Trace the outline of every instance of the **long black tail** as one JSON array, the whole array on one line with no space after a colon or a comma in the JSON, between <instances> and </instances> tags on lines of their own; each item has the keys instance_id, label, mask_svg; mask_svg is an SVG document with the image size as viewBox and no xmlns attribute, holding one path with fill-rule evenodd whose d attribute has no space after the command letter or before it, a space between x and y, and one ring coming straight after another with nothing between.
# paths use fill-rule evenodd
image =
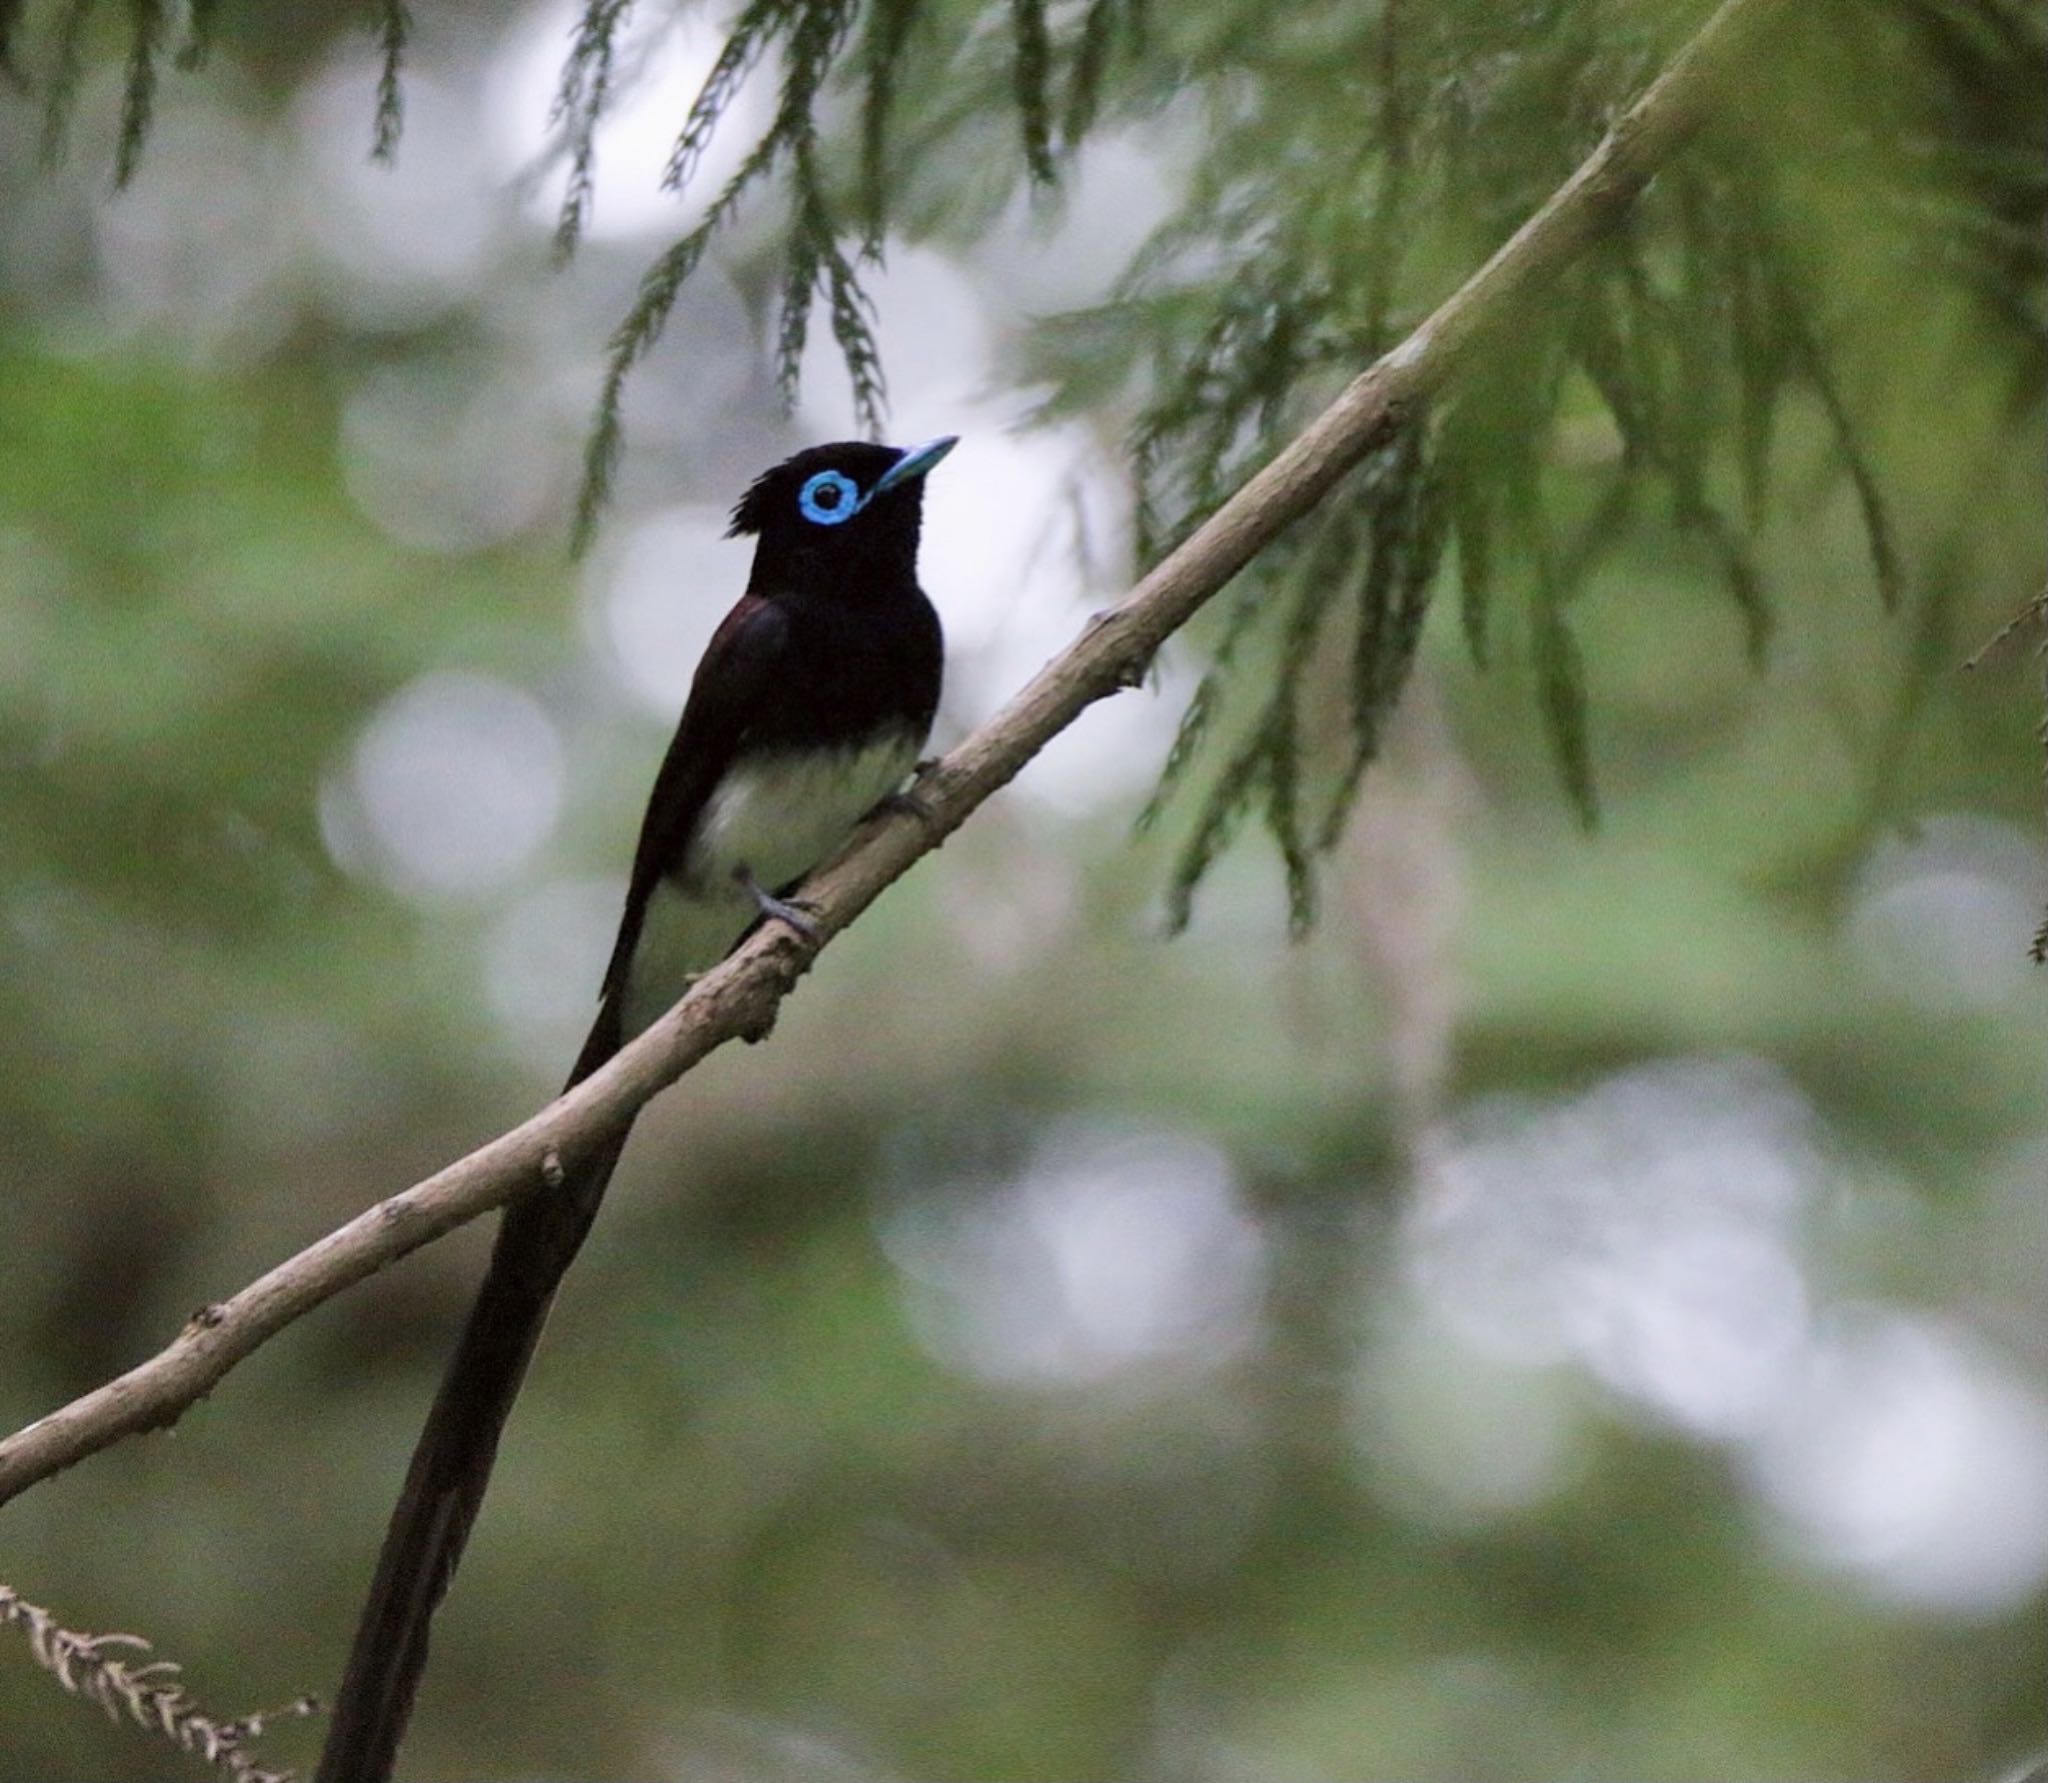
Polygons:
<instances>
[{"instance_id":1,"label":"long black tail","mask_svg":"<svg viewBox=\"0 0 2048 1783\"><path fill-rule=\"evenodd\" d=\"M486 1489L499 1441L558 1285L589 1230L627 1136L623 1133L573 1169L566 1180L506 1208L488 1270L438 1391L392 1516L333 1712L315 1783L387 1783L427 1657L430 1621L448 1589ZM620 1047L619 1020L608 1000L568 1081L571 1088L607 1061Z\"/></svg>"}]
</instances>

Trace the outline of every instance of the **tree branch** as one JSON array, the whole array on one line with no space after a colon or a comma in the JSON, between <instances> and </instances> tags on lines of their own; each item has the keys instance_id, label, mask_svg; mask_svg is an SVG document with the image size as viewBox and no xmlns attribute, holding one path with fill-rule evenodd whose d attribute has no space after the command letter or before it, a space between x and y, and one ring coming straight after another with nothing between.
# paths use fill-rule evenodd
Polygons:
<instances>
[{"instance_id":1,"label":"tree branch","mask_svg":"<svg viewBox=\"0 0 2048 1783\"><path fill-rule=\"evenodd\" d=\"M1095 701L1139 682L1158 647L1246 564L1434 396L1480 343L1621 218L1638 193L1700 126L1756 36L1790 10L1791 0L1727 0L1545 206L1409 337L1346 387L1326 410L1118 603L1091 619L1074 642L918 784L930 820L894 813L870 826L803 888L828 939L848 924ZM0 1442L0 1502L127 1435L167 1425L270 1336L356 1282L461 1224L543 1185L630 1121L644 1103L728 1040L763 1038L810 959L778 925L756 936L699 981L676 1007L601 1071L511 1132L357 1217L221 1303L201 1309L163 1352Z\"/></svg>"}]
</instances>

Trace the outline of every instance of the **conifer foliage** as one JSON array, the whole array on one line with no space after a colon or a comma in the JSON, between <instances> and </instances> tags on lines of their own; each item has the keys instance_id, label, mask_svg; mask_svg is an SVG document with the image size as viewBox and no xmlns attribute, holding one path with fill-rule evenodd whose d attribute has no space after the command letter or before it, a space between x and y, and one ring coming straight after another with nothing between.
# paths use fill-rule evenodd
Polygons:
<instances>
[{"instance_id":1,"label":"conifer foliage","mask_svg":"<svg viewBox=\"0 0 2048 1783\"><path fill-rule=\"evenodd\" d=\"M1806 486L1829 472L1852 496L1882 610L1916 597L1912 542L1902 538L1865 412L1887 402L1884 367L1843 361L1836 341L1845 307L1902 293L1998 340L2011 365L2015 425L2041 409L2048 28L2026 0L1813 0L1738 100L1551 303L1243 575L1144 824L1185 806L1168 908L1183 923L1199 880L1248 818L1262 824L1284 864L1295 925L1312 920L1315 857L1333 843L1409 673L1433 598L1448 581L1473 661L1520 652L1568 799L1590 824L1597 811L1596 753L1573 608L1602 564L1651 536L1698 556L1725 587L1753 662L1767 661L1779 599L1755 547L1792 460ZM751 212L777 239L775 365L790 390L818 312L838 345L863 425L881 429L887 390L863 279L892 235L969 234L1020 186L1053 201L1079 149L1100 131L1137 128L1177 165L1183 200L1099 307L1045 321L1021 369L1049 388L1048 416L1122 405L1142 562L1181 537L1343 381L1384 350L1524 219L1707 11L1695 0L1648 7L1595 0L1340 0L1283 9L1237 0L1167 11L1138 0L741 0L712 70L676 133L663 181L681 195L749 81L773 86L771 118L695 224L656 259L610 340L576 519L579 545L598 523L622 449L621 394L715 242ZM127 69L114 172L125 181L143 151L165 60L196 65L222 27L219 0L190 0L175 32L168 0L65 0L31 33L22 0L0 0L0 66L43 85L48 146L61 146L96 6L126 9ZM587 0L562 69L554 110L570 170L555 245L573 253L590 211L596 137L634 0ZM384 59L370 146L397 151L410 17L404 0L371 0L365 17ZM1332 650L1346 657L1343 740L1310 734L1303 705L1311 663Z\"/></svg>"}]
</instances>

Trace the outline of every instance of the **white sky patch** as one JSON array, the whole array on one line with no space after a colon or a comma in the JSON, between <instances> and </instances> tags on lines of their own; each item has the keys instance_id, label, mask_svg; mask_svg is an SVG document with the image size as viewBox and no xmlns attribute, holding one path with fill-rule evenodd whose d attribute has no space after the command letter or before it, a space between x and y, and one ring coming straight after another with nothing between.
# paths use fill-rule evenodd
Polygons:
<instances>
[{"instance_id":1,"label":"white sky patch","mask_svg":"<svg viewBox=\"0 0 2048 1783\"><path fill-rule=\"evenodd\" d=\"M1800 1268L1780 1236L1734 1221L1705 1220L1640 1238L1626 1268L1610 1257L1590 1265L1585 1295L1565 1308L1574 1346L1605 1382L1704 1436L1732 1436L1754 1429L1777 1405L1786 1373L1800 1361L1808 1332L1808 1299ZM1644 1191L1654 1197L1663 1186L1652 1179Z\"/></svg>"},{"instance_id":2,"label":"white sky patch","mask_svg":"<svg viewBox=\"0 0 2048 1783\"><path fill-rule=\"evenodd\" d=\"M1093 133L1084 143L1055 195L1018 191L995 227L975 242L968 252L994 306L1015 317L1041 315L1097 303L1178 201L1177 170L1191 164L1193 155L1162 152L1162 132L1156 119L1146 133Z\"/></svg>"}]
</instances>

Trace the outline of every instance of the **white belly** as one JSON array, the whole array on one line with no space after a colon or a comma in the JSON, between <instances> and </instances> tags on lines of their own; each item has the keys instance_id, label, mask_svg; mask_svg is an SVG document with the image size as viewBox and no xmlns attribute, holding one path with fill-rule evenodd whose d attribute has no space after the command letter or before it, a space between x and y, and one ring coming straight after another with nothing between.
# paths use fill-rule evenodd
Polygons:
<instances>
[{"instance_id":1,"label":"white belly","mask_svg":"<svg viewBox=\"0 0 2048 1783\"><path fill-rule=\"evenodd\" d=\"M718 963L755 919L756 907L734 877L744 867L764 889L775 890L799 878L834 851L862 816L903 782L916 760L916 740L899 737L857 750L765 758L729 774L706 808L682 877L660 881L651 895L627 980L622 1014L629 1037L640 1032L680 998L690 977Z\"/></svg>"},{"instance_id":2,"label":"white belly","mask_svg":"<svg viewBox=\"0 0 2048 1783\"><path fill-rule=\"evenodd\" d=\"M751 901L734 889L688 891L671 880L658 881L650 896L626 981L621 1010L625 1038L635 1037L680 999L691 978L717 963L749 925L755 914Z\"/></svg>"},{"instance_id":3,"label":"white belly","mask_svg":"<svg viewBox=\"0 0 2048 1783\"><path fill-rule=\"evenodd\" d=\"M909 737L899 736L855 750L770 756L730 772L708 805L688 865L688 876L705 881L728 881L743 866L767 889L777 889L807 872L840 844L857 821L883 797L900 786L914 764L917 744Z\"/></svg>"}]
</instances>

